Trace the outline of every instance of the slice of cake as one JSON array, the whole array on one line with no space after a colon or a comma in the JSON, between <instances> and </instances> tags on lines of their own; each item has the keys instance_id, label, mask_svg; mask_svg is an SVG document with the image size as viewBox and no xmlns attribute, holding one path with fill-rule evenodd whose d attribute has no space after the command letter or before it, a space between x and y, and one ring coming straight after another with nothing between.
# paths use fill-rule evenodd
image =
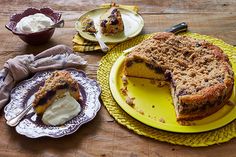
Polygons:
<instances>
[{"instance_id":1,"label":"slice of cake","mask_svg":"<svg viewBox=\"0 0 236 157\"><path fill-rule=\"evenodd\" d=\"M95 33L98 31L96 29L95 26L93 19L92 19L88 16L87 16L81 20L81 22L82 28L84 32Z\"/></svg>"},{"instance_id":2,"label":"slice of cake","mask_svg":"<svg viewBox=\"0 0 236 157\"><path fill-rule=\"evenodd\" d=\"M177 36L171 33L157 33L156 35L144 41L137 46L136 46L134 50L126 56L124 66L124 74L127 76L170 81L171 83L171 90L172 96L177 118L178 121L187 120L194 120L203 118L215 112L221 108L226 100L231 96L234 84L234 74L228 58L220 48L208 42L191 38L186 36Z\"/></svg>"},{"instance_id":3,"label":"slice of cake","mask_svg":"<svg viewBox=\"0 0 236 157\"><path fill-rule=\"evenodd\" d=\"M120 32L124 31L124 25L123 23L121 14L118 8L114 6L112 7L108 10L107 11L105 14L101 16L100 25L102 34L107 35L113 35Z\"/></svg>"},{"instance_id":4,"label":"slice of cake","mask_svg":"<svg viewBox=\"0 0 236 157\"><path fill-rule=\"evenodd\" d=\"M78 100L80 99L80 95L79 88L77 81L72 78L71 74L67 71L54 71L51 76L45 81L44 86L40 87L38 91L35 94L35 98L33 102L33 106L35 110L35 111L38 115L42 115L49 106L53 104L54 101L63 97L68 93L76 100Z\"/></svg>"}]
</instances>

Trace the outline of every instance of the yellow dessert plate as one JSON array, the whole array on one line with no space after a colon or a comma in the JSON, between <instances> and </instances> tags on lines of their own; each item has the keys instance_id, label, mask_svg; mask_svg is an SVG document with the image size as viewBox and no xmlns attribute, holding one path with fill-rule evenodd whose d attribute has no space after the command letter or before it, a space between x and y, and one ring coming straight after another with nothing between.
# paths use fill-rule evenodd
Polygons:
<instances>
[{"instance_id":1,"label":"yellow dessert plate","mask_svg":"<svg viewBox=\"0 0 236 157\"><path fill-rule=\"evenodd\" d=\"M123 73L122 69L125 56L123 53L116 61L112 67L109 80L110 88L112 94L114 98L121 108L131 116L141 122L149 126L159 129L173 132L184 133L196 133L208 131L219 128L233 121L236 117L236 107L232 103L228 103L221 109L215 113L203 119L194 121L187 126L180 125L176 120L175 110L173 105L169 87L167 84L161 87L157 85L154 80L145 79L139 78L127 77L128 84L127 85L127 95L122 92L122 88L124 92L124 86L122 80ZM234 90L232 95L230 99L231 102L236 102L235 87L234 85ZM133 98L134 105L129 105L126 103L127 97Z\"/></svg>"},{"instance_id":2,"label":"yellow dessert plate","mask_svg":"<svg viewBox=\"0 0 236 157\"><path fill-rule=\"evenodd\" d=\"M137 13L133 11L122 8L119 8L122 18L124 25L124 32L118 33L114 35L106 36L101 33L100 28L100 17L109 9L107 8L100 8L92 10L88 12L87 12L81 16L75 24L75 28L83 38L84 38L91 41L97 41L94 35L87 32L84 32L81 23L82 19L83 19L86 17L90 17L94 22L95 27L98 32L97 33L98 36L106 43L117 43L122 42L126 40L136 36L141 32L144 25L144 22L142 17Z\"/></svg>"}]
</instances>

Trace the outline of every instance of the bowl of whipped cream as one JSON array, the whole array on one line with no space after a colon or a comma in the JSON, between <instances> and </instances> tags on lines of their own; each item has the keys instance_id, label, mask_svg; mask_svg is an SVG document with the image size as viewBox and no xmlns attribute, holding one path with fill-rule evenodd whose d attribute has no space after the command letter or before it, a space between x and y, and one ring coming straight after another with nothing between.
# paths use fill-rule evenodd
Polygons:
<instances>
[{"instance_id":1,"label":"bowl of whipped cream","mask_svg":"<svg viewBox=\"0 0 236 157\"><path fill-rule=\"evenodd\" d=\"M27 8L24 12L15 14L11 16L9 22L4 26L14 34L17 35L24 41L29 44L34 45L39 45L45 43L50 40L55 30L55 28L50 27L52 26L60 21L61 15L61 13L54 12L51 8L43 8L39 9L33 8Z\"/></svg>"}]
</instances>

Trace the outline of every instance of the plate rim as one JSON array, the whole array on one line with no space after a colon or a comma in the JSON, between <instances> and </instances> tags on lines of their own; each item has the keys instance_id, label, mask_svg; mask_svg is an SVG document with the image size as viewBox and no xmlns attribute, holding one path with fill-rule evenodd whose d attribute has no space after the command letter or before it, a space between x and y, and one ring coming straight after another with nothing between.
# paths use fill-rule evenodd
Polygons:
<instances>
[{"instance_id":1,"label":"plate rim","mask_svg":"<svg viewBox=\"0 0 236 157\"><path fill-rule=\"evenodd\" d=\"M101 108L101 103L100 99L101 95L101 87L97 81L88 77L84 71L79 69L73 68L68 68L64 69L60 69L61 70L71 71L75 71L79 73L82 73L83 77L91 81L97 82L96 83L98 95L96 98L96 100L98 103L96 110L94 110L93 115L90 117L86 116L87 118L86 120L82 121L83 122L77 124L75 129L74 130L67 133L66 133L60 135L56 135L56 136L52 134L38 134L38 136L31 136L33 135L26 133L28 132L19 132L18 127L17 127L20 123L16 126L14 127L17 133L21 135L25 136L29 138L33 138L34 139L42 137L59 138L63 137L67 135L70 135L74 133L84 124L89 122L94 119L98 112ZM5 120L9 120L6 117L7 110L7 106L11 103L12 99L12 94L17 88L17 87L26 83L33 80L34 79L39 75L46 72L52 72L58 70L58 69L52 69L48 70L45 70L37 72L30 78L29 79L25 79L17 84L11 91L10 94L9 103L4 106L3 113L4 111L4 116ZM22 121L24 119L23 117Z\"/></svg>"},{"instance_id":2,"label":"plate rim","mask_svg":"<svg viewBox=\"0 0 236 157\"><path fill-rule=\"evenodd\" d=\"M109 44L109 43L111 44L120 43L130 39L138 35L143 30L144 26L144 21L141 15L140 14L133 11L125 8L119 7L119 9L124 10L138 16L140 20L142 25L141 24L140 29L130 36L125 37L123 40L113 41L104 41L104 42ZM89 38L88 38L82 34L81 33L82 30L78 29L78 27L77 27L81 19L82 18L87 14L90 12L93 12L99 10L110 9L108 8L97 8L90 10L82 14L76 21L74 25L74 26L76 30L80 35L82 37L87 40L94 42L98 42L94 36L94 39L92 40Z\"/></svg>"},{"instance_id":3,"label":"plate rim","mask_svg":"<svg viewBox=\"0 0 236 157\"><path fill-rule=\"evenodd\" d=\"M140 122L151 127L162 130L171 132L180 133L198 133L210 131L220 128L224 126L233 121L236 117L236 107L234 106L230 112L225 116L224 117L212 122L197 126L197 125L188 126L184 126L180 125L176 130L176 126L171 125L173 126L166 124L168 123L162 123L148 118L137 112L131 107L122 99L121 94L114 83L115 82L117 82L118 78L119 70L122 65L125 58L125 55L127 55L127 53L122 53L117 59L112 66L111 69L109 76L109 85L111 93L114 99L119 106L129 115ZM171 129L168 128L171 127Z\"/></svg>"}]
</instances>

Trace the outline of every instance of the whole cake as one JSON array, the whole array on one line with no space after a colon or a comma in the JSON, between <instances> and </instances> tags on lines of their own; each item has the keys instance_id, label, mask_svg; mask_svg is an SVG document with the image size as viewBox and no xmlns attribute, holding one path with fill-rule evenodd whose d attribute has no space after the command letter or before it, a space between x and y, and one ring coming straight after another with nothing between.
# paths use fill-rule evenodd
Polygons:
<instances>
[{"instance_id":1,"label":"whole cake","mask_svg":"<svg viewBox=\"0 0 236 157\"><path fill-rule=\"evenodd\" d=\"M113 35L120 32L124 31L124 25L123 23L121 14L118 8L118 7L113 6L108 10L107 10L105 14L101 16L100 25L102 34L107 35Z\"/></svg>"},{"instance_id":2,"label":"whole cake","mask_svg":"<svg viewBox=\"0 0 236 157\"><path fill-rule=\"evenodd\" d=\"M171 33L167 33L158 33L152 37L144 41L134 48L135 49L126 56L124 64L124 74L127 76L170 81L172 98L177 117L177 121L186 121L200 119L205 117L219 110L223 106L225 101L231 96L234 84L234 74L228 58L220 48L206 41L194 39L190 37L179 35L175 35Z\"/></svg>"},{"instance_id":3,"label":"whole cake","mask_svg":"<svg viewBox=\"0 0 236 157\"><path fill-rule=\"evenodd\" d=\"M35 110L35 111L38 115L42 115L50 105L51 105L57 100L64 97L67 94L65 93L69 93L75 100L79 100L80 99L80 95L78 83L72 78L71 74L67 71L54 71L51 76L45 81L44 86L40 87L38 91L35 94L35 98L33 102L33 106Z\"/></svg>"}]
</instances>

